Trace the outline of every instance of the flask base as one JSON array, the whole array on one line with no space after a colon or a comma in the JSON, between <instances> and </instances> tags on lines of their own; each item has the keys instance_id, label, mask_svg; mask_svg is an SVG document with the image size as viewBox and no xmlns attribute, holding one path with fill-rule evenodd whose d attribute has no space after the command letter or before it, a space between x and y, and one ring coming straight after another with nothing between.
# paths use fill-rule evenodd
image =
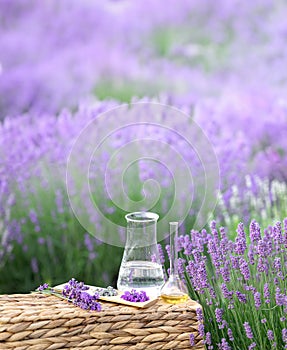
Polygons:
<instances>
[{"instance_id":1,"label":"flask base","mask_svg":"<svg viewBox=\"0 0 287 350\"><path fill-rule=\"evenodd\" d=\"M161 294L161 298L166 302L172 304L176 304L181 303L187 301L189 297L188 294L179 294L175 295Z\"/></svg>"}]
</instances>

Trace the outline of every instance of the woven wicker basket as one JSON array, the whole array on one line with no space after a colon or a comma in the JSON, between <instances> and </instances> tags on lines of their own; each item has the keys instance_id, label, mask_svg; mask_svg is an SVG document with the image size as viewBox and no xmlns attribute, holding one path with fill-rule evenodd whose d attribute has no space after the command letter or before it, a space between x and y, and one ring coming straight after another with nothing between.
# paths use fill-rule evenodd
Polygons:
<instances>
[{"instance_id":1,"label":"woven wicker basket","mask_svg":"<svg viewBox=\"0 0 287 350\"><path fill-rule=\"evenodd\" d=\"M196 319L196 309L201 306L194 301L188 300L187 302L176 305L165 304L160 300L154 305L144 309L102 302L102 312L95 311L91 312L83 310L67 302L56 297L37 294L26 295L6 295L0 296L0 349L35 350L71 349L92 350L135 350L180 349L205 349L198 333L198 323ZM196 346L190 347L190 333L194 333Z\"/></svg>"}]
</instances>

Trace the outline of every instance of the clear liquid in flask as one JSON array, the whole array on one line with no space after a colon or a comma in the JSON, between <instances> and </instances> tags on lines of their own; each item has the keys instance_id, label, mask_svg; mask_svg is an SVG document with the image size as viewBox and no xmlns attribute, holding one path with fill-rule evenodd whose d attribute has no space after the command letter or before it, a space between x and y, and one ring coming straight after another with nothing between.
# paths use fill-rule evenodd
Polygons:
<instances>
[{"instance_id":1,"label":"clear liquid in flask","mask_svg":"<svg viewBox=\"0 0 287 350\"><path fill-rule=\"evenodd\" d=\"M119 272L118 283L117 287L121 291L136 289L137 291L144 290L150 298L156 297L160 295L161 288L164 284L164 279L162 266L158 263L146 261L139 261L129 261L122 264Z\"/></svg>"}]
</instances>

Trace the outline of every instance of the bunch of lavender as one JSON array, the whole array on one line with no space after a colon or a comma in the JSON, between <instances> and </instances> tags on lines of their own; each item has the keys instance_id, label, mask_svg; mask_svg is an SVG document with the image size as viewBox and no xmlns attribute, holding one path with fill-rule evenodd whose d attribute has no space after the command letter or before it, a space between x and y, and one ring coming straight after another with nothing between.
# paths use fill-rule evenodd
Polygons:
<instances>
[{"instance_id":1,"label":"bunch of lavender","mask_svg":"<svg viewBox=\"0 0 287 350\"><path fill-rule=\"evenodd\" d=\"M287 289L286 285L287 269L287 219L284 219L284 228L279 221L274 225L262 230L256 221L251 221L248 241L245 229L241 222L238 226L235 241L228 239L225 229L221 227L218 231L215 221L211 223L211 234L204 230L200 232L193 230L187 235L179 237L181 259L179 264L181 273L187 284L191 298L198 301L203 307L203 312L198 309L199 331L204 339L207 349L249 349L282 349L287 348Z\"/></svg>"},{"instance_id":2,"label":"bunch of lavender","mask_svg":"<svg viewBox=\"0 0 287 350\"><path fill-rule=\"evenodd\" d=\"M137 291L134 289L130 290L132 291L125 291L123 295L121 295L121 298L127 301L134 302L144 302L149 300L149 298L146 293L145 291Z\"/></svg>"},{"instance_id":3,"label":"bunch of lavender","mask_svg":"<svg viewBox=\"0 0 287 350\"><path fill-rule=\"evenodd\" d=\"M72 278L64 287L61 293L57 292L46 283L45 283L37 288L37 291L43 293L57 296L62 298L85 310L92 310L101 311L101 305L98 301L99 295L96 293L92 295L86 291L90 288L82 282L78 282L76 279Z\"/></svg>"}]
</instances>

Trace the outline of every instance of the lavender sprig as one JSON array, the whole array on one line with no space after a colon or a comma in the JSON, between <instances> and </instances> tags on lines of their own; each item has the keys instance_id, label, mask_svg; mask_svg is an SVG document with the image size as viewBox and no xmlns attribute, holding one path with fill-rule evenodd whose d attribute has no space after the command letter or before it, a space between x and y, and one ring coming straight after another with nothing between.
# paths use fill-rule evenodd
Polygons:
<instances>
[{"instance_id":1,"label":"lavender sprig","mask_svg":"<svg viewBox=\"0 0 287 350\"><path fill-rule=\"evenodd\" d=\"M90 288L82 282L78 282L76 279L72 278L64 287L61 293L57 292L46 283L45 283L37 288L36 291L46 294L54 295L61 298L73 303L75 305L85 310L92 310L101 311L101 304L98 302L99 296L98 292L92 295L87 292L86 291Z\"/></svg>"},{"instance_id":2,"label":"lavender sprig","mask_svg":"<svg viewBox=\"0 0 287 350\"><path fill-rule=\"evenodd\" d=\"M49 287L48 283L44 283L44 284L39 286L37 289L37 291L41 292L45 290L49 289Z\"/></svg>"}]
</instances>

